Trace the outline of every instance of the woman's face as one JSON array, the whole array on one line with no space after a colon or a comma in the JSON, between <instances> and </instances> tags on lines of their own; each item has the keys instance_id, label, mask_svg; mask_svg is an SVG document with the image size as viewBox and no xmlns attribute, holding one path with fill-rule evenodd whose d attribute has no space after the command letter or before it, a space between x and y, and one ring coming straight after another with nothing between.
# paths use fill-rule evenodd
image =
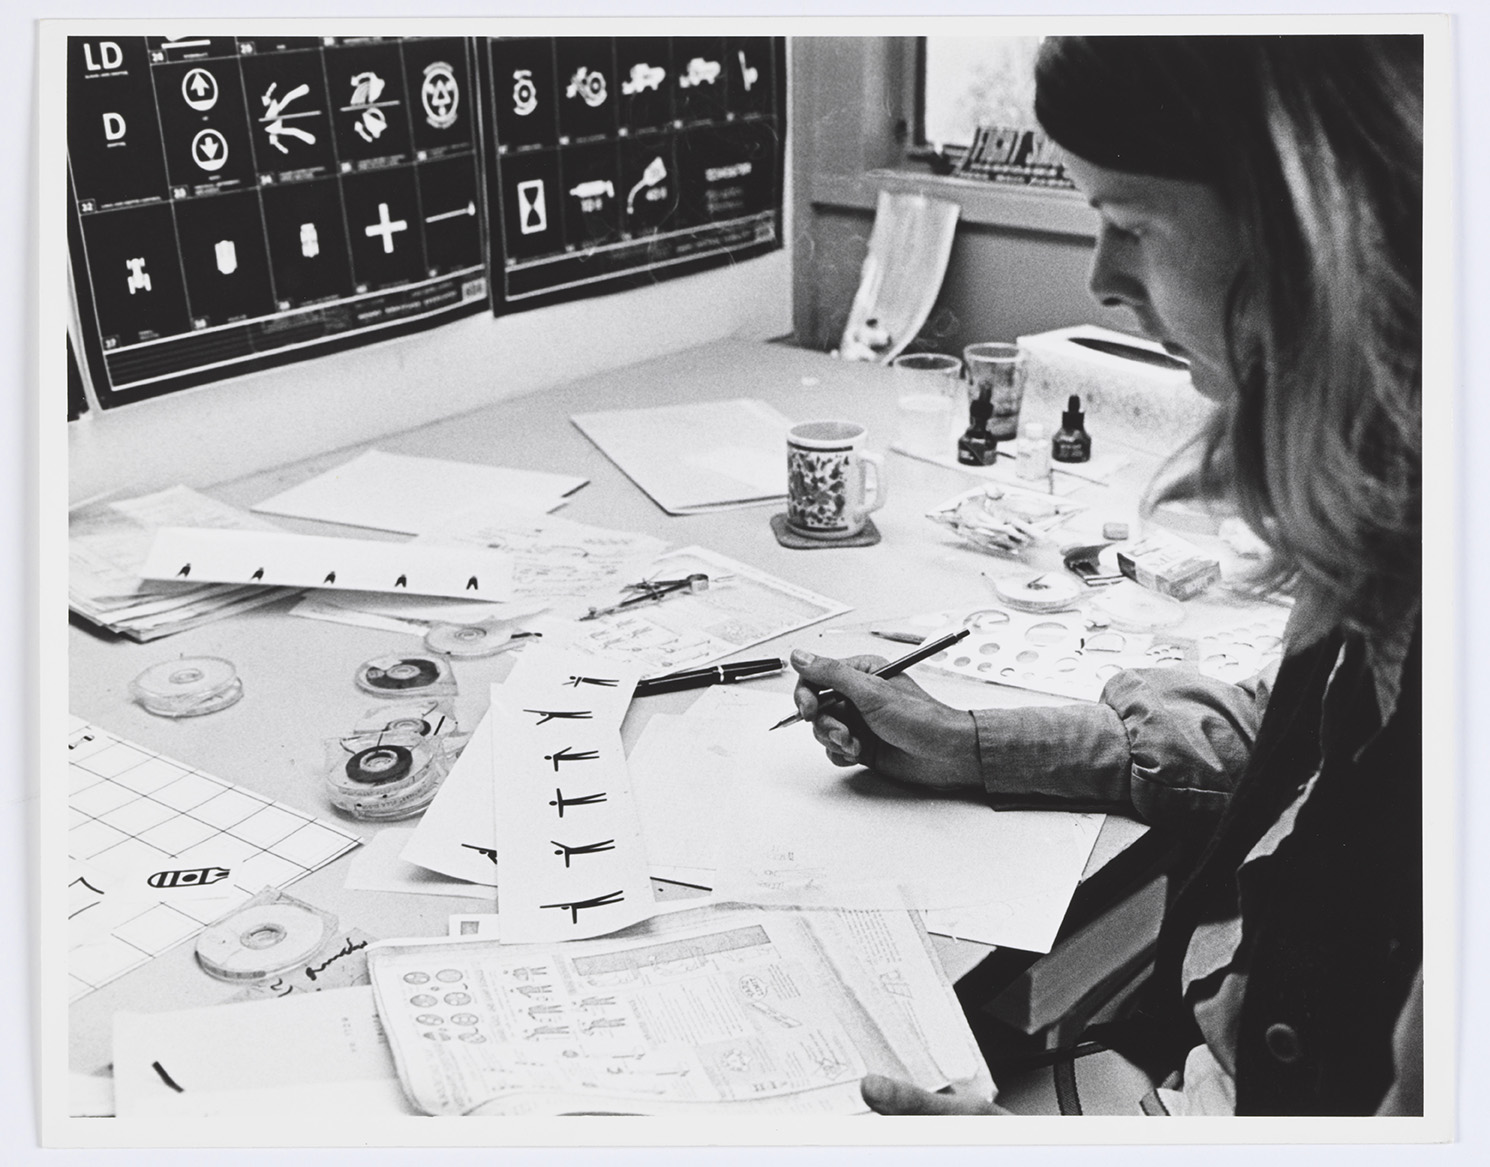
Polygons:
<instances>
[{"instance_id":1,"label":"woman's face","mask_svg":"<svg viewBox=\"0 0 1490 1167\"><path fill-rule=\"evenodd\" d=\"M1145 334L1161 342L1168 351L1189 361L1196 390L1214 400L1225 400L1235 392L1227 358L1226 305L1230 288L1241 265L1241 246L1237 226L1212 188L1200 182L1145 176L1106 168L1067 153L1066 170L1102 218L1089 280L1090 291L1102 304L1129 307Z\"/></svg>"}]
</instances>

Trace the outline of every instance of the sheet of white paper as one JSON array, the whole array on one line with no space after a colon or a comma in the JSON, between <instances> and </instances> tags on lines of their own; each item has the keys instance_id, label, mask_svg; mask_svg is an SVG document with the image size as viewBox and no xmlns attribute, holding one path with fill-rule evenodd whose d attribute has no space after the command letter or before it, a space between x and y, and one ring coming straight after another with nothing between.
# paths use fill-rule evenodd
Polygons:
<instances>
[{"instance_id":1,"label":"sheet of white paper","mask_svg":"<svg viewBox=\"0 0 1490 1167\"><path fill-rule=\"evenodd\" d=\"M602 411L576 415L570 420L665 511L675 514L753 504L785 497L785 437L791 422L771 406L751 398L635 409Z\"/></svg>"},{"instance_id":2,"label":"sheet of white paper","mask_svg":"<svg viewBox=\"0 0 1490 1167\"><path fill-rule=\"evenodd\" d=\"M509 554L484 548L351 539L280 532L260 532L167 527L157 531L150 552L140 571L145 578L167 580L187 578L222 583L378 591L466 599L508 600L511 594L513 561Z\"/></svg>"},{"instance_id":3,"label":"sheet of white paper","mask_svg":"<svg viewBox=\"0 0 1490 1167\"><path fill-rule=\"evenodd\" d=\"M447 514L453 500L497 499L538 511L552 510L589 480L580 477L465 463L369 450L340 466L252 506L255 511L417 535Z\"/></svg>"},{"instance_id":4,"label":"sheet of white paper","mask_svg":"<svg viewBox=\"0 0 1490 1167\"><path fill-rule=\"evenodd\" d=\"M495 784L494 818L500 869L499 910L503 942L540 942L586 938L610 933L652 915L653 900L644 847L620 736L620 726L639 675L635 668L539 643L524 651L504 685L493 686L489 725L495 757L499 740L505 768Z\"/></svg>"},{"instance_id":5,"label":"sheet of white paper","mask_svg":"<svg viewBox=\"0 0 1490 1167\"><path fill-rule=\"evenodd\" d=\"M486 712L399 854L404 861L453 878L488 887L497 886L493 789L495 758L489 724L491 710Z\"/></svg>"},{"instance_id":6,"label":"sheet of white paper","mask_svg":"<svg viewBox=\"0 0 1490 1167\"><path fill-rule=\"evenodd\" d=\"M848 606L696 545L660 556L646 572L649 579L681 578L698 571L709 575L711 585L704 592L669 596L661 601L574 624L565 635L575 649L635 664L646 676L707 664L754 645L850 610ZM624 597L618 592L591 601L606 607ZM555 640L563 630L555 629Z\"/></svg>"},{"instance_id":7,"label":"sheet of white paper","mask_svg":"<svg viewBox=\"0 0 1490 1167\"><path fill-rule=\"evenodd\" d=\"M865 771L834 768L803 725L767 732L782 713L780 695L711 688L688 714L660 724L653 739L639 742L631 763L649 854L656 863L703 866L713 851L714 889L720 899L788 905L874 909L904 908L996 908L999 934L979 939L1029 946L1058 927L1090 853L1093 816L1048 812L995 812L975 798L938 796L900 786Z\"/></svg>"},{"instance_id":8,"label":"sheet of white paper","mask_svg":"<svg viewBox=\"0 0 1490 1167\"><path fill-rule=\"evenodd\" d=\"M124 1118L252 1117L283 1118L377 1117L416 1113L406 1101L378 1017L370 985L154 1014L117 1013L114 1018L114 1067L117 1114Z\"/></svg>"},{"instance_id":9,"label":"sheet of white paper","mask_svg":"<svg viewBox=\"0 0 1490 1167\"><path fill-rule=\"evenodd\" d=\"M353 856L349 864L345 885L347 889L463 897L491 901L492 888L466 881L444 878L422 867L404 860L401 855L414 833L414 829L386 827L371 837Z\"/></svg>"}]
</instances>

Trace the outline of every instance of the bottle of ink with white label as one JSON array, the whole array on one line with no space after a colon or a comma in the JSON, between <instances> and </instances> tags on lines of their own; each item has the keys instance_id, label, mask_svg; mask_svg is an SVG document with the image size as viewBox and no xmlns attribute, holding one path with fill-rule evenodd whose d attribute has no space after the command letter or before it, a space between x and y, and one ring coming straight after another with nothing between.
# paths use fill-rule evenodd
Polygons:
<instances>
[{"instance_id":1,"label":"bottle of ink with white label","mask_svg":"<svg viewBox=\"0 0 1490 1167\"><path fill-rule=\"evenodd\" d=\"M1084 427L1084 414L1081 409L1079 395L1070 395L1066 409L1062 415L1062 425L1051 440L1051 456L1056 462L1081 463L1090 460L1091 439Z\"/></svg>"}]
</instances>

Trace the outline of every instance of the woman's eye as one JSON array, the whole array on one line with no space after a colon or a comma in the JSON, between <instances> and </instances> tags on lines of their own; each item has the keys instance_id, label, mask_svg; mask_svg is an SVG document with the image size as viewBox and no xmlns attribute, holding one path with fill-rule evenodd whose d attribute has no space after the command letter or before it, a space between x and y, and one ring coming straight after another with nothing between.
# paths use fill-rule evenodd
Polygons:
<instances>
[{"instance_id":1,"label":"woman's eye","mask_svg":"<svg viewBox=\"0 0 1490 1167\"><path fill-rule=\"evenodd\" d=\"M1116 238L1126 241L1135 241L1143 237L1143 227L1135 225L1125 227L1111 222L1105 224L1108 231Z\"/></svg>"}]
</instances>

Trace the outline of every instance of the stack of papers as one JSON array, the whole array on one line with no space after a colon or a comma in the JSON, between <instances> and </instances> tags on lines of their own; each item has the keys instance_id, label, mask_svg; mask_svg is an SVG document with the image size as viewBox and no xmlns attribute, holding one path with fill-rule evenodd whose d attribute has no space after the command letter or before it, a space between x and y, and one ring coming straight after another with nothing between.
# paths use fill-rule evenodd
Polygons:
<instances>
[{"instance_id":1,"label":"stack of papers","mask_svg":"<svg viewBox=\"0 0 1490 1167\"><path fill-rule=\"evenodd\" d=\"M145 581L139 574L157 530L168 526L273 531L273 525L181 485L144 497L87 505L69 514L70 608L95 624L140 641L148 641L260 606L289 593L285 589L192 582Z\"/></svg>"},{"instance_id":2,"label":"stack of papers","mask_svg":"<svg viewBox=\"0 0 1490 1167\"><path fill-rule=\"evenodd\" d=\"M668 514L688 514L735 508L784 499L786 492L785 446L790 420L766 403L751 398L639 409L604 411L575 415L570 420Z\"/></svg>"}]
</instances>

